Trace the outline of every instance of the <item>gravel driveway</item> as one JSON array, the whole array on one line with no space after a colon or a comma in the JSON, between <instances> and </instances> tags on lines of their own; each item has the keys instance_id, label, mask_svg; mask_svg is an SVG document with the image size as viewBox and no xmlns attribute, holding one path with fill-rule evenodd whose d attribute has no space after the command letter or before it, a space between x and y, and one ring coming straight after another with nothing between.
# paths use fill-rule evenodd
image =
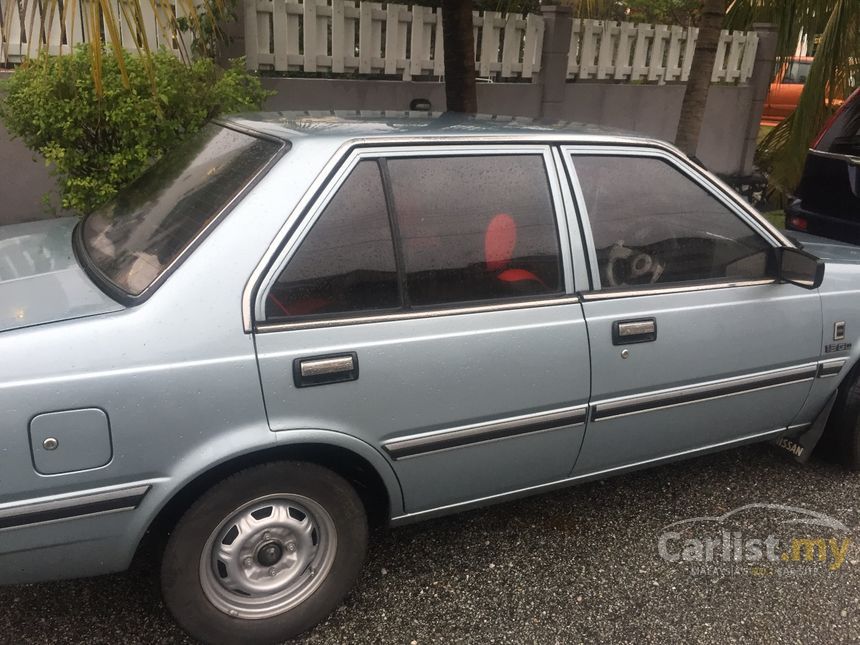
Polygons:
<instances>
[{"instance_id":1,"label":"gravel driveway","mask_svg":"<svg viewBox=\"0 0 860 645\"><path fill-rule=\"evenodd\" d=\"M303 643L418 643L606 643L737 642L835 643L860 640L860 548L852 543L843 567L831 572L819 562L794 564L794 568L816 574L791 577L771 575L691 575L686 567L660 559L656 542L665 525L695 516L717 515L749 503L769 503L800 507L833 516L853 530L860 524L860 476L819 460L800 467L771 446L754 446L411 526L376 533L358 588L329 620L299 641ZM0 588L0 643L154 643L189 643L159 602L156 577L142 568L131 573L64 583Z\"/></svg>"}]
</instances>

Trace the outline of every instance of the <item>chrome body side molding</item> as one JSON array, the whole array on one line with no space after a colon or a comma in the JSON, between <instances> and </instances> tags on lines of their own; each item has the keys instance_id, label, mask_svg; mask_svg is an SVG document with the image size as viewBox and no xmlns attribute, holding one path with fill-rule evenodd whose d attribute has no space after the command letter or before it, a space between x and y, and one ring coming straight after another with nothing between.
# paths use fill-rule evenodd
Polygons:
<instances>
[{"instance_id":1,"label":"chrome body side molding","mask_svg":"<svg viewBox=\"0 0 860 645\"><path fill-rule=\"evenodd\" d=\"M846 363L848 359L836 359L832 360L828 360L819 362L817 375L819 378L823 378L835 376L839 374Z\"/></svg>"},{"instance_id":2,"label":"chrome body side molding","mask_svg":"<svg viewBox=\"0 0 860 645\"><path fill-rule=\"evenodd\" d=\"M129 487L75 494L70 496L51 500L20 502L0 505L0 530L16 528L106 513L133 509L137 508L151 487L148 483Z\"/></svg>"},{"instance_id":3,"label":"chrome body side molding","mask_svg":"<svg viewBox=\"0 0 860 645\"><path fill-rule=\"evenodd\" d=\"M405 514L391 518L391 524L396 526L494 503L509 499L526 496L569 486L579 482L606 477L612 474L691 456L747 443L765 440L770 437L775 437L787 431L785 427L774 429L749 435L736 439L678 452L651 459L578 475L546 483L448 505Z\"/></svg>"},{"instance_id":4,"label":"chrome body side molding","mask_svg":"<svg viewBox=\"0 0 860 645\"><path fill-rule=\"evenodd\" d=\"M386 441L382 446L392 459L398 460L468 445L583 424L587 420L587 405L572 407L513 417L487 422L473 424L437 431L418 434Z\"/></svg>"},{"instance_id":5,"label":"chrome body side molding","mask_svg":"<svg viewBox=\"0 0 860 645\"><path fill-rule=\"evenodd\" d=\"M688 386L638 394L620 398L597 401L590 406L584 405L507 418L395 438L383 443L383 449L395 461L450 449L532 433L579 425L586 422L590 409L592 421L596 421L741 394L767 388L808 381L818 377L835 376L847 360L838 359L801 365Z\"/></svg>"},{"instance_id":6,"label":"chrome body side molding","mask_svg":"<svg viewBox=\"0 0 860 645\"><path fill-rule=\"evenodd\" d=\"M808 364L704 383L692 386L688 386L600 401L593 404L592 420L596 421L663 408L689 404L709 399L742 394L752 391L810 380L816 376L819 369L817 362Z\"/></svg>"}]
</instances>

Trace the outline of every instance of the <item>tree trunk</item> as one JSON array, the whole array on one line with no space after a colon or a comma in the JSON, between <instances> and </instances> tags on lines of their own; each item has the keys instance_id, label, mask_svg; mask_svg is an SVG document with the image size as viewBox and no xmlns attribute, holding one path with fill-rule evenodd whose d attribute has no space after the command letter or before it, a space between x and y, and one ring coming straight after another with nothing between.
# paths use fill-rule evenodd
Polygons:
<instances>
[{"instance_id":1,"label":"tree trunk","mask_svg":"<svg viewBox=\"0 0 860 645\"><path fill-rule=\"evenodd\" d=\"M706 104L721 30L725 16L726 0L702 0L702 11L699 22L699 31L683 102L675 144L691 157L696 154Z\"/></svg>"},{"instance_id":2,"label":"tree trunk","mask_svg":"<svg viewBox=\"0 0 860 645\"><path fill-rule=\"evenodd\" d=\"M472 2L468 0L442 0L442 12L443 28L445 84L447 111L471 114L477 113L477 102L475 76L475 57L472 10Z\"/></svg>"}]
</instances>

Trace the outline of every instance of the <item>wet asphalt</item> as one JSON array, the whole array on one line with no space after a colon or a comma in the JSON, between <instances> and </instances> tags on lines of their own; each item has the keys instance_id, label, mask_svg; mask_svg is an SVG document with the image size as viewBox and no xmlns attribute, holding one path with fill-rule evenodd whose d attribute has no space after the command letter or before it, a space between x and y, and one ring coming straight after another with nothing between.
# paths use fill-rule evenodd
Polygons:
<instances>
[{"instance_id":1,"label":"wet asphalt","mask_svg":"<svg viewBox=\"0 0 860 645\"><path fill-rule=\"evenodd\" d=\"M356 589L328 620L295 642L308 644L545 643L839 643L860 641L860 476L815 457L809 465L798 465L772 446L760 445L635 473L407 527L374 532L367 563ZM0 588L0 643L192 643L172 620L160 601L155 571L145 561L126 574L60 583ZM843 565L833 571L827 562L774 563L695 575L687 564L665 561L658 553L658 538L668 524L693 517L719 515L744 505L757 503L788 505L822 513L846 525L850 532L838 538L852 540ZM753 509L743 526L744 536L758 536L769 529L767 511ZM689 528L686 537L702 536L708 529ZM830 531L815 526L816 536Z\"/></svg>"}]
</instances>

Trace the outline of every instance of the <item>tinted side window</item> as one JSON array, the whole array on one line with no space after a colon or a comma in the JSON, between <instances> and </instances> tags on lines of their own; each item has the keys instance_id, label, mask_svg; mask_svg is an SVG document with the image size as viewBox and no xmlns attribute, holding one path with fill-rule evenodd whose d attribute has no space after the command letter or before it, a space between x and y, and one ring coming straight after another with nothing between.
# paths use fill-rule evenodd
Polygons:
<instances>
[{"instance_id":1,"label":"tinted side window","mask_svg":"<svg viewBox=\"0 0 860 645\"><path fill-rule=\"evenodd\" d=\"M705 190L668 163L655 158L576 155L574 161L583 192L595 244L601 281L604 288L659 283L670 283L725 278L765 278L770 246L756 232Z\"/></svg>"},{"instance_id":2,"label":"tinted side window","mask_svg":"<svg viewBox=\"0 0 860 645\"><path fill-rule=\"evenodd\" d=\"M558 236L543 156L535 155L452 156L424 158L392 158L387 161L402 246L410 304L416 306L551 294L562 290Z\"/></svg>"},{"instance_id":3,"label":"tinted side window","mask_svg":"<svg viewBox=\"0 0 860 645\"><path fill-rule=\"evenodd\" d=\"M362 161L355 168L326 207L272 288L266 302L267 319L310 315L342 313L393 308L400 305L394 249L379 168L375 161Z\"/></svg>"}]
</instances>

